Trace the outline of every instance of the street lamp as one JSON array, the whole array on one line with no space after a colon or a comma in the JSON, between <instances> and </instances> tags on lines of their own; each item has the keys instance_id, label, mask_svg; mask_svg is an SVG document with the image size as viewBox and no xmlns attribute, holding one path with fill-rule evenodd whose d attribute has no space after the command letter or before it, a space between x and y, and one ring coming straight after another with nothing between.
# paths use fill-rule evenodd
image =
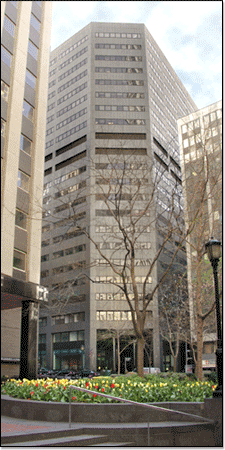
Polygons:
<instances>
[{"instance_id":1,"label":"street lamp","mask_svg":"<svg viewBox=\"0 0 225 450\"><path fill-rule=\"evenodd\" d=\"M212 237L205 245L207 252L208 258L210 261L213 269L215 290L216 311L217 323L217 347L216 354L217 374L218 384L216 389L213 393L213 397L222 397L222 368L223 370L222 361L222 338L221 319L219 297L218 276L217 271L219 260L221 256L221 242L217 240Z\"/></svg>"},{"instance_id":2,"label":"street lamp","mask_svg":"<svg viewBox=\"0 0 225 450\"><path fill-rule=\"evenodd\" d=\"M81 349L80 347L82 354L82 367L83 365L82 369L84 370L84 352L85 348L84 345L81 345Z\"/></svg>"}]
</instances>

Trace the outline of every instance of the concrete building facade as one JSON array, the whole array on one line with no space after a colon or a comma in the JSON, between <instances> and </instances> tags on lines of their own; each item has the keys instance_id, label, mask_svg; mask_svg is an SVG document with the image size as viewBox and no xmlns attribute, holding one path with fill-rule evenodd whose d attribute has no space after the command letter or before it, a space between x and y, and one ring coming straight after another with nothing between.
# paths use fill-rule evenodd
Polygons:
<instances>
[{"instance_id":1,"label":"concrete building facade","mask_svg":"<svg viewBox=\"0 0 225 450\"><path fill-rule=\"evenodd\" d=\"M181 82L145 26L141 24L91 23L51 52L49 75L47 125L46 133L42 241L41 283L48 287L58 310L45 309L40 310L39 351L39 363L53 369L79 368L83 365L93 369L100 365L109 367L110 359L104 353L96 355L97 331L118 327L128 329L131 325L131 315L128 304L112 283L112 270L105 266L100 253L95 248L94 242L111 262L121 265L124 258L124 249L119 243L117 223L107 210L103 197L106 193L104 177L109 180L109 171L118 171L116 181L112 172L111 185L120 183L123 169L129 162L130 174L127 178L134 176L147 162L151 168L142 198L137 205L136 215L143 210L143 203L156 175L161 180L157 203L150 213L149 223L160 215L165 222L166 197L171 187L181 190L181 172L177 126L177 119L197 109ZM140 234L137 254L136 275L141 288L143 278L160 242L159 234L146 226L145 231ZM160 367L160 346L158 316L158 303L157 295L148 308L146 329L153 330L153 362L155 367ZM161 269L158 263L149 282L149 293L153 287ZM124 210L129 206L125 202L133 192L131 187L122 201ZM91 233L92 243L86 236L82 228ZM181 264L185 264L186 256L180 252ZM170 259L169 252L163 256L164 260ZM124 212L124 222L128 213ZM112 192L115 201L115 188Z\"/></svg>"},{"instance_id":2,"label":"concrete building facade","mask_svg":"<svg viewBox=\"0 0 225 450\"><path fill-rule=\"evenodd\" d=\"M190 227L195 219L196 225L189 237L186 248L187 252L188 283L191 320L192 339L196 341L196 329L194 319L194 301L195 293L194 288L197 268L198 264L202 264L202 269L207 275L207 255L202 256L202 250L205 244L212 236L216 239L222 241L222 101L218 101L178 120L178 125L180 145L183 187L185 211L185 220L186 228ZM216 339L216 317L204 330L203 343L203 369L213 369L216 365L215 357ZM214 298L214 288L212 291L212 298ZM204 193L204 200L200 199ZM199 209L197 217L194 216Z\"/></svg>"},{"instance_id":3,"label":"concrete building facade","mask_svg":"<svg viewBox=\"0 0 225 450\"><path fill-rule=\"evenodd\" d=\"M2 279L1 283L2 343L1 355L2 359L2 374L17 375L21 364L21 343L23 339L21 335L21 310L23 302L40 299L39 286L40 282L41 212L43 185L43 171L46 121L49 53L50 49L51 14L52 2L30 1L1 1L1 8L1 187L1 269ZM36 303L31 302L29 307L29 318L37 322L38 310ZM30 346L24 335L24 340L26 348ZM37 339L35 338L35 350L37 350Z\"/></svg>"}]
</instances>

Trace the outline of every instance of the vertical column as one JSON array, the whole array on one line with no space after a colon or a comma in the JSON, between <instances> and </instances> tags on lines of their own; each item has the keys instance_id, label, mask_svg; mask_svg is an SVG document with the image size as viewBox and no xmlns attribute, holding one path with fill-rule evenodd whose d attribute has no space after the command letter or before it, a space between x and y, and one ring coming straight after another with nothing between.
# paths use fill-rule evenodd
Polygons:
<instances>
[{"instance_id":1,"label":"vertical column","mask_svg":"<svg viewBox=\"0 0 225 450\"><path fill-rule=\"evenodd\" d=\"M22 303L21 333L20 361L20 378L34 379L37 378L38 362L38 342L37 338L38 334L38 327L39 307L39 303L28 300L23 300Z\"/></svg>"}]
</instances>

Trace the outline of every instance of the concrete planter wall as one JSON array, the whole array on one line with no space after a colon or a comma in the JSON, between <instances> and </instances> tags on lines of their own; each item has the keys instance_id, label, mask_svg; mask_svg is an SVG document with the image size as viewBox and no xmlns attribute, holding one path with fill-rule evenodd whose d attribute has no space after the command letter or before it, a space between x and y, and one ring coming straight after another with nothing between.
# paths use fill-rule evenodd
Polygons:
<instances>
[{"instance_id":1,"label":"concrete planter wall","mask_svg":"<svg viewBox=\"0 0 225 450\"><path fill-rule=\"evenodd\" d=\"M72 403L71 408L71 416L72 422L93 423L111 423L134 422L140 422L185 421L189 421L196 420L184 415L170 412L151 409L129 404L108 404ZM69 403L51 402L37 401L18 399L12 398L3 394L1 405L2 415L12 417L29 420L60 422L68 422L69 418ZM190 402L166 402L164 403L152 403L152 405L192 414L204 417L204 403Z\"/></svg>"}]
</instances>

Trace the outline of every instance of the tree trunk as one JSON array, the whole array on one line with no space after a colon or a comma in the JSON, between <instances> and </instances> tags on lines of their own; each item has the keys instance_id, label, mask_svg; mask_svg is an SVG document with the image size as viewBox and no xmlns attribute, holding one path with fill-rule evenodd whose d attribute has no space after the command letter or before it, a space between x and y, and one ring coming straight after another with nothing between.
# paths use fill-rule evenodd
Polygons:
<instances>
[{"instance_id":1,"label":"tree trunk","mask_svg":"<svg viewBox=\"0 0 225 450\"><path fill-rule=\"evenodd\" d=\"M173 371L174 373L177 372L177 361L178 355L174 355L174 366Z\"/></svg>"},{"instance_id":2,"label":"tree trunk","mask_svg":"<svg viewBox=\"0 0 225 450\"><path fill-rule=\"evenodd\" d=\"M203 339L203 327L202 312L202 308L201 287L201 256L199 255L197 263L197 280L196 299L197 321L197 361L196 374L197 378L201 380L202 382L202 361Z\"/></svg>"},{"instance_id":3,"label":"tree trunk","mask_svg":"<svg viewBox=\"0 0 225 450\"><path fill-rule=\"evenodd\" d=\"M120 364L121 366L120 361L120 342L119 333L117 333L117 352L118 368L118 376L120 373Z\"/></svg>"},{"instance_id":4,"label":"tree trunk","mask_svg":"<svg viewBox=\"0 0 225 450\"><path fill-rule=\"evenodd\" d=\"M144 339L138 337L137 340L137 372L140 377L143 377L144 373L143 374L144 356Z\"/></svg>"},{"instance_id":5,"label":"tree trunk","mask_svg":"<svg viewBox=\"0 0 225 450\"><path fill-rule=\"evenodd\" d=\"M197 319L197 360L196 375L198 379L202 381L202 359L203 341L203 322L200 316Z\"/></svg>"}]
</instances>

